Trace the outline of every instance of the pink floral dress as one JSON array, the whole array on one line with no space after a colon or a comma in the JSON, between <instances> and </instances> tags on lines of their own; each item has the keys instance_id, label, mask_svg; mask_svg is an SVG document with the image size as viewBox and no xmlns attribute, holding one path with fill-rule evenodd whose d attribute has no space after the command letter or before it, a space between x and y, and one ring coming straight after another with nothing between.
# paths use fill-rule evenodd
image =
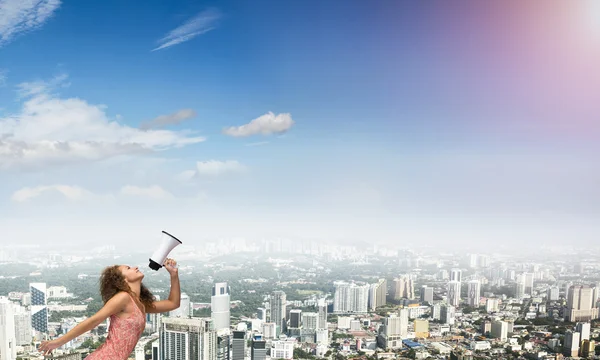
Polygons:
<instances>
[{"instance_id":1,"label":"pink floral dress","mask_svg":"<svg viewBox=\"0 0 600 360\"><path fill-rule=\"evenodd\" d=\"M145 314L143 313L130 295L132 301L134 305L134 312L126 318L121 318L116 315L111 315L108 334L105 343L84 359L87 360L126 360L134 349L144 330L146 322Z\"/></svg>"}]
</instances>

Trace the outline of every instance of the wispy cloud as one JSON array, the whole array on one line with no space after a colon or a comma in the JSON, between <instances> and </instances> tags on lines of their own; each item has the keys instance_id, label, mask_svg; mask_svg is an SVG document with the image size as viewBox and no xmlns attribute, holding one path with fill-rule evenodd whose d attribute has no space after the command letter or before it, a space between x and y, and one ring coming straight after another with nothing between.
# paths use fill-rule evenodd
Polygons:
<instances>
[{"instance_id":1,"label":"wispy cloud","mask_svg":"<svg viewBox=\"0 0 600 360\"><path fill-rule=\"evenodd\" d=\"M55 192L60 194L71 201L77 201L82 199L91 195L91 193L85 189L77 186L63 185L51 185L47 186L25 187L12 194L12 201L17 202L24 202L29 201L42 195L49 192Z\"/></svg>"},{"instance_id":2,"label":"wispy cloud","mask_svg":"<svg viewBox=\"0 0 600 360\"><path fill-rule=\"evenodd\" d=\"M122 156L182 147L204 141L205 137L191 136L189 131L171 131L159 129L140 130L117 122L107 116L103 105L94 105L78 98L63 98L53 93L56 88L64 86L67 77L62 75L51 80L20 84L18 87L22 102L21 112L5 117L0 117L0 171L9 168L36 168L69 163L97 161Z\"/></svg>"},{"instance_id":3,"label":"wispy cloud","mask_svg":"<svg viewBox=\"0 0 600 360\"><path fill-rule=\"evenodd\" d=\"M251 121L250 123L239 126L233 126L223 129L223 134L235 137L246 137L260 134L265 135L278 134L282 134L286 132L294 125L294 121L289 113L284 113L276 115L272 112L270 112Z\"/></svg>"},{"instance_id":4,"label":"wispy cloud","mask_svg":"<svg viewBox=\"0 0 600 360\"><path fill-rule=\"evenodd\" d=\"M221 18L221 13L215 9L209 9L200 13L180 26L172 30L165 36L158 41L159 46L152 50L153 51L164 49L190 40L198 36L206 33L216 28L218 20Z\"/></svg>"},{"instance_id":5,"label":"wispy cloud","mask_svg":"<svg viewBox=\"0 0 600 360\"><path fill-rule=\"evenodd\" d=\"M3 69L0 69L0 87L2 87L6 85L6 75L7 71Z\"/></svg>"},{"instance_id":6,"label":"wispy cloud","mask_svg":"<svg viewBox=\"0 0 600 360\"><path fill-rule=\"evenodd\" d=\"M0 0L0 48L11 41L17 36L37 28L44 24L54 13L61 5L61 0Z\"/></svg>"},{"instance_id":7,"label":"wispy cloud","mask_svg":"<svg viewBox=\"0 0 600 360\"><path fill-rule=\"evenodd\" d=\"M175 125L180 123L188 119L195 117L198 114L192 109L182 109L174 113L165 115L159 116L152 120L145 122L140 125L140 129L145 130L156 128L160 128L169 125Z\"/></svg>"}]
</instances>

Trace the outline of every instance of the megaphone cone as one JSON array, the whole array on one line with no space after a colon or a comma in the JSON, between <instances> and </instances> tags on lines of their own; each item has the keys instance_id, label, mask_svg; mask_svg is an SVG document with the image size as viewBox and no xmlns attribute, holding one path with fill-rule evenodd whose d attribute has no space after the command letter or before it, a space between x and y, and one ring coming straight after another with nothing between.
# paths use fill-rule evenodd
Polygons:
<instances>
[{"instance_id":1,"label":"megaphone cone","mask_svg":"<svg viewBox=\"0 0 600 360\"><path fill-rule=\"evenodd\" d=\"M180 240L165 231L162 231L163 235L163 238L159 247L149 259L149 267L155 271L159 270L169 254L174 248L182 243Z\"/></svg>"}]
</instances>

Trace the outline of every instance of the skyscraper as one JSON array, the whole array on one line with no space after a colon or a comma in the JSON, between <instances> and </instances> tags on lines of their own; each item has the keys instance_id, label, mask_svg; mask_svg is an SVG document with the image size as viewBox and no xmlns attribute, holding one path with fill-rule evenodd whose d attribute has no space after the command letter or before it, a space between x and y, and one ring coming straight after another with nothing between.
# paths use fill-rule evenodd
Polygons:
<instances>
[{"instance_id":1,"label":"skyscraper","mask_svg":"<svg viewBox=\"0 0 600 360\"><path fill-rule=\"evenodd\" d=\"M320 298L318 301L318 317L319 315L317 327L319 329L327 329L327 314L328 316L327 304L325 298Z\"/></svg>"},{"instance_id":2,"label":"skyscraper","mask_svg":"<svg viewBox=\"0 0 600 360\"><path fill-rule=\"evenodd\" d=\"M211 304L211 318L213 319L215 330L229 329L230 325L230 289L226 282L222 282L220 283L215 283L212 289Z\"/></svg>"},{"instance_id":3,"label":"skyscraper","mask_svg":"<svg viewBox=\"0 0 600 360\"><path fill-rule=\"evenodd\" d=\"M410 299L414 299L414 285L412 280L409 275L404 275L394 279L393 285L393 299L398 300L403 298Z\"/></svg>"},{"instance_id":4,"label":"skyscraper","mask_svg":"<svg viewBox=\"0 0 600 360\"><path fill-rule=\"evenodd\" d=\"M270 318L271 322L275 323L278 328L280 332L285 331L286 326L285 322L286 318L286 305L287 301L285 292L281 291L275 291L271 293L270 302Z\"/></svg>"},{"instance_id":5,"label":"skyscraper","mask_svg":"<svg viewBox=\"0 0 600 360\"><path fill-rule=\"evenodd\" d=\"M229 333L230 332L224 332L220 334L218 332L217 337L217 360L230 360L230 345L231 337Z\"/></svg>"},{"instance_id":6,"label":"skyscraper","mask_svg":"<svg viewBox=\"0 0 600 360\"><path fill-rule=\"evenodd\" d=\"M477 280L471 280L468 284L468 290L467 294L468 296L467 302L468 300L468 305L472 307L477 307L479 306L480 298L480 282Z\"/></svg>"},{"instance_id":7,"label":"skyscraper","mask_svg":"<svg viewBox=\"0 0 600 360\"><path fill-rule=\"evenodd\" d=\"M580 333L580 341L586 340L590 340L591 324L588 322L580 322L576 324L576 331Z\"/></svg>"},{"instance_id":8,"label":"skyscraper","mask_svg":"<svg viewBox=\"0 0 600 360\"><path fill-rule=\"evenodd\" d=\"M421 299L421 303L433 304L433 288L425 285L423 285L421 289L421 293L420 295Z\"/></svg>"},{"instance_id":9,"label":"skyscraper","mask_svg":"<svg viewBox=\"0 0 600 360\"><path fill-rule=\"evenodd\" d=\"M290 311L289 316L290 318L289 327L292 328L296 329L301 328L302 324L301 320L302 318L302 310L298 309L294 309Z\"/></svg>"},{"instance_id":10,"label":"skyscraper","mask_svg":"<svg viewBox=\"0 0 600 360\"><path fill-rule=\"evenodd\" d=\"M534 274L532 273L524 273L523 275L524 279L524 283L525 289L524 287L525 294L532 295L533 295L534 278Z\"/></svg>"},{"instance_id":11,"label":"skyscraper","mask_svg":"<svg viewBox=\"0 0 600 360\"><path fill-rule=\"evenodd\" d=\"M452 280L448 283L447 290L448 294L447 295L447 303L453 306L459 306L460 302L461 288L461 283L457 281L453 280Z\"/></svg>"},{"instance_id":12,"label":"skyscraper","mask_svg":"<svg viewBox=\"0 0 600 360\"><path fill-rule=\"evenodd\" d=\"M16 359L16 340L14 319L13 306L11 302L5 297L0 297L0 359L5 360L12 360Z\"/></svg>"},{"instance_id":13,"label":"skyscraper","mask_svg":"<svg viewBox=\"0 0 600 360\"><path fill-rule=\"evenodd\" d=\"M454 268L450 272L450 281L453 281L462 282L462 270Z\"/></svg>"},{"instance_id":14,"label":"skyscraper","mask_svg":"<svg viewBox=\"0 0 600 360\"><path fill-rule=\"evenodd\" d=\"M386 305L387 285L387 281L384 279L380 279L376 284L370 284L369 295L369 303L368 305L370 310L373 311L378 307Z\"/></svg>"},{"instance_id":15,"label":"skyscraper","mask_svg":"<svg viewBox=\"0 0 600 360\"><path fill-rule=\"evenodd\" d=\"M508 332L508 326L507 322L503 321L496 320L492 322L491 329L491 335L492 337L500 339L500 341L505 341L507 340Z\"/></svg>"},{"instance_id":16,"label":"skyscraper","mask_svg":"<svg viewBox=\"0 0 600 360\"><path fill-rule=\"evenodd\" d=\"M335 289L334 300L334 313L367 313L368 307L368 295L369 285L357 285L353 283L352 284L341 281L334 282Z\"/></svg>"},{"instance_id":17,"label":"skyscraper","mask_svg":"<svg viewBox=\"0 0 600 360\"><path fill-rule=\"evenodd\" d=\"M597 319L598 317L598 308L596 308L596 301L598 297L597 289L584 285L574 285L569 288L567 296L567 309L566 320L573 322L581 321L585 322Z\"/></svg>"},{"instance_id":18,"label":"skyscraper","mask_svg":"<svg viewBox=\"0 0 600 360\"><path fill-rule=\"evenodd\" d=\"M455 321L455 307L451 305L447 304L442 304L440 307L440 320L444 323L450 325L454 325Z\"/></svg>"},{"instance_id":19,"label":"skyscraper","mask_svg":"<svg viewBox=\"0 0 600 360\"><path fill-rule=\"evenodd\" d=\"M14 317L14 327L16 340L16 344L20 346L31 344L32 340L32 328L31 313L25 308L15 304L14 309L15 310Z\"/></svg>"},{"instance_id":20,"label":"skyscraper","mask_svg":"<svg viewBox=\"0 0 600 360\"><path fill-rule=\"evenodd\" d=\"M577 357L579 352L580 342L580 333L568 330L565 334L564 341L564 347L563 345L564 354L570 357Z\"/></svg>"},{"instance_id":21,"label":"skyscraper","mask_svg":"<svg viewBox=\"0 0 600 360\"><path fill-rule=\"evenodd\" d=\"M246 332L244 331L233 331L232 348L232 353L231 360L244 360L246 351L246 338L245 340Z\"/></svg>"},{"instance_id":22,"label":"skyscraper","mask_svg":"<svg viewBox=\"0 0 600 360\"><path fill-rule=\"evenodd\" d=\"M210 318L171 318L167 317L162 319L161 329L159 333L160 344L161 360L193 360L199 359L206 360L217 360L217 335Z\"/></svg>"},{"instance_id":23,"label":"skyscraper","mask_svg":"<svg viewBox=\"0 0 600 360\"><path fill-rule=\"evenodd\" d=\"M380 327L377 339L379 346L385 349L394 349L403 347L402 339L406 337L408 332L408 309L400 309L398 315L394 315L384 318L384 322L382 327Z\"/></svg>"},{"instance_id":24,"label":"skyscraper","mask_svg":"<svg viewBox=\"0 0 600 360\"><path fill-rule=\"evenodd\" d=\"M169 317L186 318L192 317L191 316L191 309L192 309L190 300L189 296L185 293L181 293L180 300L180 307L174 310L169 312Z\"/></svg>"},{"instance_id":25,"label":"skyscraper","mask_svg":"<svg viewBox=\"0 0 600 360\"><path fill-rule=\"evenodd\" d=\"M47 308L46 287L46 283L30 283L31 303L31 316L32 326L34 330L44 333L48 332L48 312Z\"/></svg>"},{"instance_id":26,"label":"skyscraper","mask_svg":"<svg viewBox=\"0 0 600 360\"><path fill-rule=\"evenodd\" d=\"M255 335L252 340L251 347L251 360L266 360L266 340L262 339L262 335Z\"/></svg>"},{"instance_id":27,"label":"skyscraper","mask_svg":"<svg viewBox=\"0 0 600 360\"><path fill-rule=\"evenodd\" d=\"M547 297L549 301L555 301L559 300L559 289L557 286L553 286L547 289Z\"/></svg>"},{"instance_id":28,"label":"skyscraper","mask_svg":"<svg viewBox=\"0 0 600 360\"><path fill-rule=\"evenodd\" d=\"M303 328L307 329L316 330L318 327L318 313L310 312L305 312L303 313L302 314L302 324Z\"/></svg>"}]
</instances>

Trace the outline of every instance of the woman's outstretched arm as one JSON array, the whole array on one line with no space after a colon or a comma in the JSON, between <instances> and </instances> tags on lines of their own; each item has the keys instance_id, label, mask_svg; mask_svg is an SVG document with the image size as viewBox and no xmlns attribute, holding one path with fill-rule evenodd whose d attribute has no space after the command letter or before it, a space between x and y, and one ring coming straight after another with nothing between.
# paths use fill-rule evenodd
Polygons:
<instances>
[{"instance_id":1,"label":"woman's outstretched arm","mask_svg":"<svg viewBox=\"0 0 600 360\"><path fill-rule=\"evenodd\" d=\"M162 313L174 310L179 308L180 304L181 292L180 287L180 283L178 275L178 270L176 266L176 261L172 259L167 259L164 265L165 269L169 272L171 280L170 291L168 299L165 300L155 301L152 308L146 307L146 313Z\"/></svg>"},{"instance_id":2,"label":"woman's outstretched arm","mask_svg":"<svg viewBox=\"0 0 600 360\"><path fill-rule=\"evenodd\" d=\"M124 310L130 301L130 296L124 292L119 292L108 301L97 313L78 324L71 330L64 335L54 340L42 342L39 349L40 352L44 352L44 356L48 354L53 350L65 344L75 338L93 329L106 320L110 316L118 313Z\"/></svg>"}]
</instances>

